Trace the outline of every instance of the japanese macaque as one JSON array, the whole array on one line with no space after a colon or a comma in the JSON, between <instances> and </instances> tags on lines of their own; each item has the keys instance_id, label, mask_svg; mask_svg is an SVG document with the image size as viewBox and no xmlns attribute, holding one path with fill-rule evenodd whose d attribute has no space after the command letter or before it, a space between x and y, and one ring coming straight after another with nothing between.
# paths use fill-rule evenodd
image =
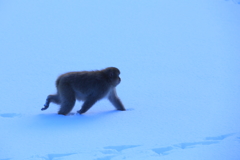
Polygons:
<instances>
[{"instance_id":1,"label":"japanese macaque","mask_svg":"<svg viewBox=\"0 0 240 160\"><path fill-rule=\"evenodd\" d=\"M49 95L46 100L46 102L41 110L46 110L51 102L61 105L58 114L67 115L73 108L75 104L76 99L84 102L81 108L78 113L82 114L89 110L97 101L105 97L107 97L117 110L126 111L121 101L118 97L116 91L116 87L120 82L121 80L119 76L120 72L118 68L113 67L109 67L102 70L93 71L71 72L60 75L56 81L57 94L53 95Z\"/></svg>"}]
</instances>

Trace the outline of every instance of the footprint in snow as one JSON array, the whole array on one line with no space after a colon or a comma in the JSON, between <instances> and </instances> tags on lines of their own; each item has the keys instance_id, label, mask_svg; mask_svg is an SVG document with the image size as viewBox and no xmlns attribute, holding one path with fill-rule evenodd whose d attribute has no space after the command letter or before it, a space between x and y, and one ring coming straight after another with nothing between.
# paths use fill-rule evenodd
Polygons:
<instances>
[{"instance_id":1,"label":"footprint in snow","mask_svg":"<svg viewBox=\"0 0 240 160\"><path fill-rule=\"evenodd\" d=\"M114 157L116 156L105 156L107 157L103 157L95 159L93 160L110 160Z\"/></svg>"},{"instance_id":2,"label":"footprint in snow","mask_svg":"<svg viewBox=\"0 0 240 160\"><path fill-rule=\"evenodd\" d=\"M33 160L37 159L48 160L60 159L64 158L62 159L67 159L67 156L70 156L75 154L77 153L67 153L63 154L47 154L46 156L42 156L36 155L32 156L29 158L27 159L35 159Z\"/></svg>"},{"instance_id":3,"label":"footprint in snow","mask_svg":"<svg viewBox=\"0 0 240 160\"><path fill-rule=\"evenodd\" d=\"M229 137L235 134L233 133L229 134L228 134L215 137L206 137L205 140L224 140L224 139Z\"/></svg>"},{"instance_id":4,"label":"footprint in snow","mask_svg":"<svg viewBox=\"0 0 240 160\"><path fill-rule=\"evenodd\" d=\"M152 149L152 151L160 155L167 155L171 152L170 151L174 149L173 147L169 146L167 147L165 147Z\"/></svg>"},{"instance_id":5,"label":"footprint in snow","mask_svg":"<svg viewBox=\"0 0 240 160\"><path fill-rule=\"evenodd\" d=\"M171 151L179 149L185 149L194 148L198 146L206 145L210 145L220 143L220 141L221 141L235 134L225 134L227 135L223 135L214 137L206 137L203 141L195 142L187 142L176 144L172 146L163 147L157 148L152 149L152 151L158 154L163 156L166 155L170 154Z\"/></svg>"},{"instance_id":6,"label":"footprint in snow","mask_svg":"<svg viewBox=\"0 0 240 160\"><path fill-rule=\"evenodd\" d=\"M107 150L111 149L109 150L116 150L114 151L121 152L123 150L136 147L140 146L138 145L122 145L120 146L109 146L103 148L105 149L109 149Z\"/></svg>"},{"instance_id":7,"label":"footprint in snow","mask_svg":"<svg viewBox=\"0 0 240 160\"><path fill-rule=\"evenodd\" d=\"M10 118L19 117L20 115L21 114L11 113L3 113L5 114L0 114L0 117L6 118Z\"/></svg>"},{"instance_id":8,"label":"footprint in snow","mask_svg":"<svg viewBox=\"0 0 240 160\"><path fill-rule=\"evenodd\" d=\"M108 156L100 157L99 157L93 160L110 160L114 157L120 154L121 154L122 151L125 150L132 148L138 147L141 145L122 145L118 146L111 146L103 147L103 150L101 151L100 152Z\"/></svg>"},{"instance_id":9,"label":"footprint in snow","mask_svg":"<svg viewBox=\"0 0 240 160\"><path fill-rule=\"evenodd\" d=\"M166 146L151 148L153 147L147 147L147 148L141 145L129 145L109 146L104 147L100 150L97 150L92 158L94 160L112 160L113 158L124 159L127 157L132 157L133 155L137 155L138 157L145 156L165 156L177 151L185 150L186 149L190 149L203 146L209 145L213 145L219 143L227 138L231 137L232 136L236 134L224 134L226 135L222 135L213 137L207 137L200 141L192 142L185 142ZM48 154L44 156L35 156L30 158L40 158L45 160L66 159L71 158L67 156L70 156L75 155L75 157L81 157L82 153L68 153L64 154ZM240 136L236 137L239 142L240 140Z\"/></svg>"},{"instance_id":10,"label":"footprint in snow","mask_svg":"<svg viewBox=\"0 0 240 160\"><path fill-rule=\"evenodd\" d=\"M69 156L74 154L76 153L68 153L66 154L48 154L48 160L53 160L55 158L59 158Z\"/></svg>"},{"instance_id":11,"label":"footprint in snow","mask_svg":"<svg viewBox=\"0 0 240 160\"><path fill-rule=\"evenodd\" d=\"M233 3L240 4L240 0L232 0ZM224 1L228 1L230 0L226 0Z\"/></svg>"}]
</instances>

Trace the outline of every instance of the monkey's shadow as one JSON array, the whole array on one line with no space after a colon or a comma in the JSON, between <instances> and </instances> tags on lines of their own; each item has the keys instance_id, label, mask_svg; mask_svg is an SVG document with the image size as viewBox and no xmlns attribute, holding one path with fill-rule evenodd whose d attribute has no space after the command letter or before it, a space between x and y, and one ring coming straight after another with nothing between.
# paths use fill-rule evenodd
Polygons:
<instances>
[{"instance_id":1,"label":"monkey's shadow","mask_svg":"<svg viewBox=\"0 0 240 160\"><path fill-rule=\"evenodd\" d=\"M39 127L45 127L43 128L49 127L53 128L64 127L68 127L76 125L77 126L84 126L92 124L96 122L98 122L107 117L113 115L120 113L121 113L121 111L115 110L109 110L111 111L92 112L90 112L85 114L71 113L66 116L55 114L57 113L50 113L48 114L44 113L37 115L34 121L35 125Z\"/></svg>"}]
</instances>

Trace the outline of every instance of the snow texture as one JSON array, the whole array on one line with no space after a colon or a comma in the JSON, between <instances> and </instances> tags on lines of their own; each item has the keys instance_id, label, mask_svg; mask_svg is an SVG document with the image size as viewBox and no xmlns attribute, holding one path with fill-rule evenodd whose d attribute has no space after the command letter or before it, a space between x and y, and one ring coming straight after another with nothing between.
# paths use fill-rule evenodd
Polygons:
<instances>
[{"instance_id":1,"label":"snow texture","mask_svg":"<svg viewBox=\"0 0 240 160\"><path fill-rule=\"evenodd\" d=\"M0 160L76 160L80 159L89 160L160 160L240 160L240 155L240 71L240 29L240 0L210 0L194 1L190 0L170 1L145 0L141 1L132 0L100 1L50 1L44 0L40 1L14 0L14 1L0 1L0 40L1 56L0 60L1 88L0 96L1 100L0 115ZM118 67L121 71L121 82L116 89L127 111L116 111L112 105L105 99L98 102L85 114L81 115L75 113L80 109L82 102L77 102L71 113L67 116L57 115L58 106L52 103L46 111L41 111L47 95L56 92L54 82L59 75L65 72L102 69L111 66Z\"/></svg>"}]
</instances>

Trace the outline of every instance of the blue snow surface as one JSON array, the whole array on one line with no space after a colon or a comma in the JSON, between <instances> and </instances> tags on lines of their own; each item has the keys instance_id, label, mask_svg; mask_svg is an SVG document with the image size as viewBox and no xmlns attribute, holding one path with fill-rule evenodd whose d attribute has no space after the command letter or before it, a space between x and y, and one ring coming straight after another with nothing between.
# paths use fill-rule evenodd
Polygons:
<instances>
[{"instance_id":1,"label":"blue snow surface","mask_svg":"<svg viewBox=\"0 0 240 160\"><path fill-rule=\"evenodd\" d=\"M38 1L14 0L0 2L0 62L1 88L0 97L1 101L0 114L0 160L103 160L162 160L239 160L240 156L240 45L240 0L203 0L199 1L187 0L172 1L150 0L81 1L45 0ZM47 95L55 93L55 80L60 74L71 71L94 70L102 69L110 66L118 67L121 71L121 82L117 88L118 94L127 110L123 112L115 110L113 106L105 99L98 102L87 112L82 115L76 114L83 102L77 102L71 113L67 116L57 115L59 105L51 104L49 109L41 111Z\"/></svg>"}]
</instances>

